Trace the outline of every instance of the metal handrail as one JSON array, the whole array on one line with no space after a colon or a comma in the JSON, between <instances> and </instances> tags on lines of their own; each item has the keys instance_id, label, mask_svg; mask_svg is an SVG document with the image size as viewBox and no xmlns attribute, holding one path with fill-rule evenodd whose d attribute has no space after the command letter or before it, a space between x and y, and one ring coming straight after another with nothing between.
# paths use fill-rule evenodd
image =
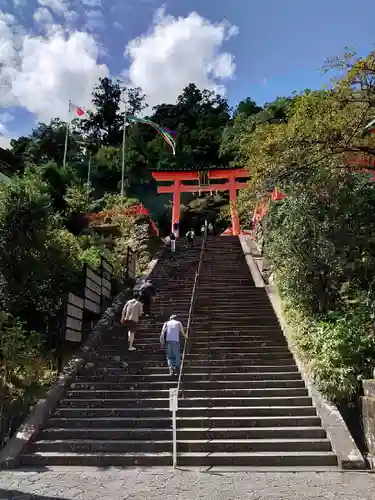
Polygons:
<instances>
[{"instance_id":1,"label":"metal handrail","mask_svg":"<svg viewBox=\"0 0 375 500\"><path fill-rule=\"evenodd\" d=\"M186 353L186 349L188 344L190 327L195 301L196 289L202 263L205 241L205 237L203 237L199 259L198 266L195 275L190 304L187 324L186 331L186 339L185 339L183 352L181 360L180 369L177 386L177 399L179 394L184 363Z\"/></svg>"}]
</instances>

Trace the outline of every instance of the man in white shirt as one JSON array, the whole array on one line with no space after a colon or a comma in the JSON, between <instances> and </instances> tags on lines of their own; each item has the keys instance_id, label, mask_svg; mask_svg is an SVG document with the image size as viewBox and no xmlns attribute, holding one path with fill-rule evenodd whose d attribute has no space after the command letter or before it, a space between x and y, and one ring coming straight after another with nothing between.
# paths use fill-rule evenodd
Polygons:
<instances>
[{"instance_id":1,"label":"man in white shirt","mask_svg":"<svg viewBox=\"0 0 375 500\"><path fill-rule=\"evenodd\" d=\"M138 323L141 316L143 312L143 306L139 300L139 293L134 293L133 298L127 301L124 307L122 312L121 323L128 327L128 331L129 351L135 351L136 349L133 345L135 338L135 334Z\"/></svg>"},{"instance_id":2,"label":"man in white shirt","mask_svg":"<svg viewBox=\"0 0 375 500\"><path fill-rule=\"evenodd\" d=\"M164 323L160 337L160 342L162 347L165 347L168 366L169 368L170 375L178 375L180 368L180 333L187 339L182 323L176 319L178 317L175 315L171 315L170 320Z\"/></svg>"}]
</instances>

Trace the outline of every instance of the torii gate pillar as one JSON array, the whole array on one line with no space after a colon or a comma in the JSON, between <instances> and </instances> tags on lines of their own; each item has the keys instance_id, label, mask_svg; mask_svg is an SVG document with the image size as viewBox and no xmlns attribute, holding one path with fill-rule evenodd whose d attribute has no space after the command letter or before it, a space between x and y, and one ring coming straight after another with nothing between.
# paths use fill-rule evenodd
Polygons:
<instances>
[{"instance_id":1,"label":"torii gate pillar","mask_svg":"<svg viewBox=\"0 0 375 500\"><path fill-rule=\"evenodd\" d=\"M179 179L175 179L173 185L173 198L172 221L172 233L173 231L174 225L176 222L180 223L181 205L181 182ZM176 238L180 237L179 236L179 228L176 232Z\"/></svg>"},{"instance_id":2,"label":"torii gate pillar","mask_svg":"<svg viewBox=\"0 0 375 500\"><path fill-rule=\"evenodd\" d=\"M234 176L229 176L229 190L230 204L232 223L232 232L233 236L237 236L241 234L240 223L237 208L237 197L236 184L236 180Z\"/></svg>"}]
</instances>

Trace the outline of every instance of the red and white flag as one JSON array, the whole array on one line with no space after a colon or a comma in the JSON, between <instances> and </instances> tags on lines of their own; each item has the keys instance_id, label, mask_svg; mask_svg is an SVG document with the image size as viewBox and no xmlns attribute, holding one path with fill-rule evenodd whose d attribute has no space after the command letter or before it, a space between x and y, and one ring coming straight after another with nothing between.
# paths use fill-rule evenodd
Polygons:
<instances>
[{"instance_id":1,"label":"red and white flag","mask_svg":"<svg viewBox=\"0 0 375 500\"><path fill-rule=\"evenodd\" d=\"M71 102L69 102L69 113L73 114L77 117L83 117L85 114L85 110L81 107L76 105Z\"/></svg>"}]
</instances>

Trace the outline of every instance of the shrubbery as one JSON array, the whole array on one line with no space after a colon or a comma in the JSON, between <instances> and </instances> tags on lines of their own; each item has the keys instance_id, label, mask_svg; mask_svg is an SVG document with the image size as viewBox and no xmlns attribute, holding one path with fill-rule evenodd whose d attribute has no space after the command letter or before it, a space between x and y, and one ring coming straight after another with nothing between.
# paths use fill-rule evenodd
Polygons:
<instances>
[{"instance_id":1,"label":"shrubbery","mask_svg":"<svg viewBox=\"0 0 375 500\"><path fill-rule=\"evenodd\" d=\"M39 177L30 174L20 178L15 178L9 186L0 189L0 273L3 279L4 292L0 300L2 309L21 319L31 329L44 333L50 319L54 317L61 306L64 295L79 276L82 267L78 259L79 245L73 235L63 228L60 218L52 210L48 187Z\"/></svg>"},{"instance_id":2,"label":"shrubbery","mask_svg":"<svg viewBox=\"0 0 375 500\"><path fill-rule=\"evenodd\" d=\"M285 317L292 330L293 341L310 370L318 388L328 397L336 402L353 398L360 389L360 378L369 377L375 364L374 306L373 297L371 292L375 277L375 220L372 216L375 208L375 187L362 175L345 176L345 182L331 183L336 189L329 189L329 184L321 184L321 189L290 197L272 204L266 219L265 253L274 275L284 306Z\"/></svg>"}]
</instances>

